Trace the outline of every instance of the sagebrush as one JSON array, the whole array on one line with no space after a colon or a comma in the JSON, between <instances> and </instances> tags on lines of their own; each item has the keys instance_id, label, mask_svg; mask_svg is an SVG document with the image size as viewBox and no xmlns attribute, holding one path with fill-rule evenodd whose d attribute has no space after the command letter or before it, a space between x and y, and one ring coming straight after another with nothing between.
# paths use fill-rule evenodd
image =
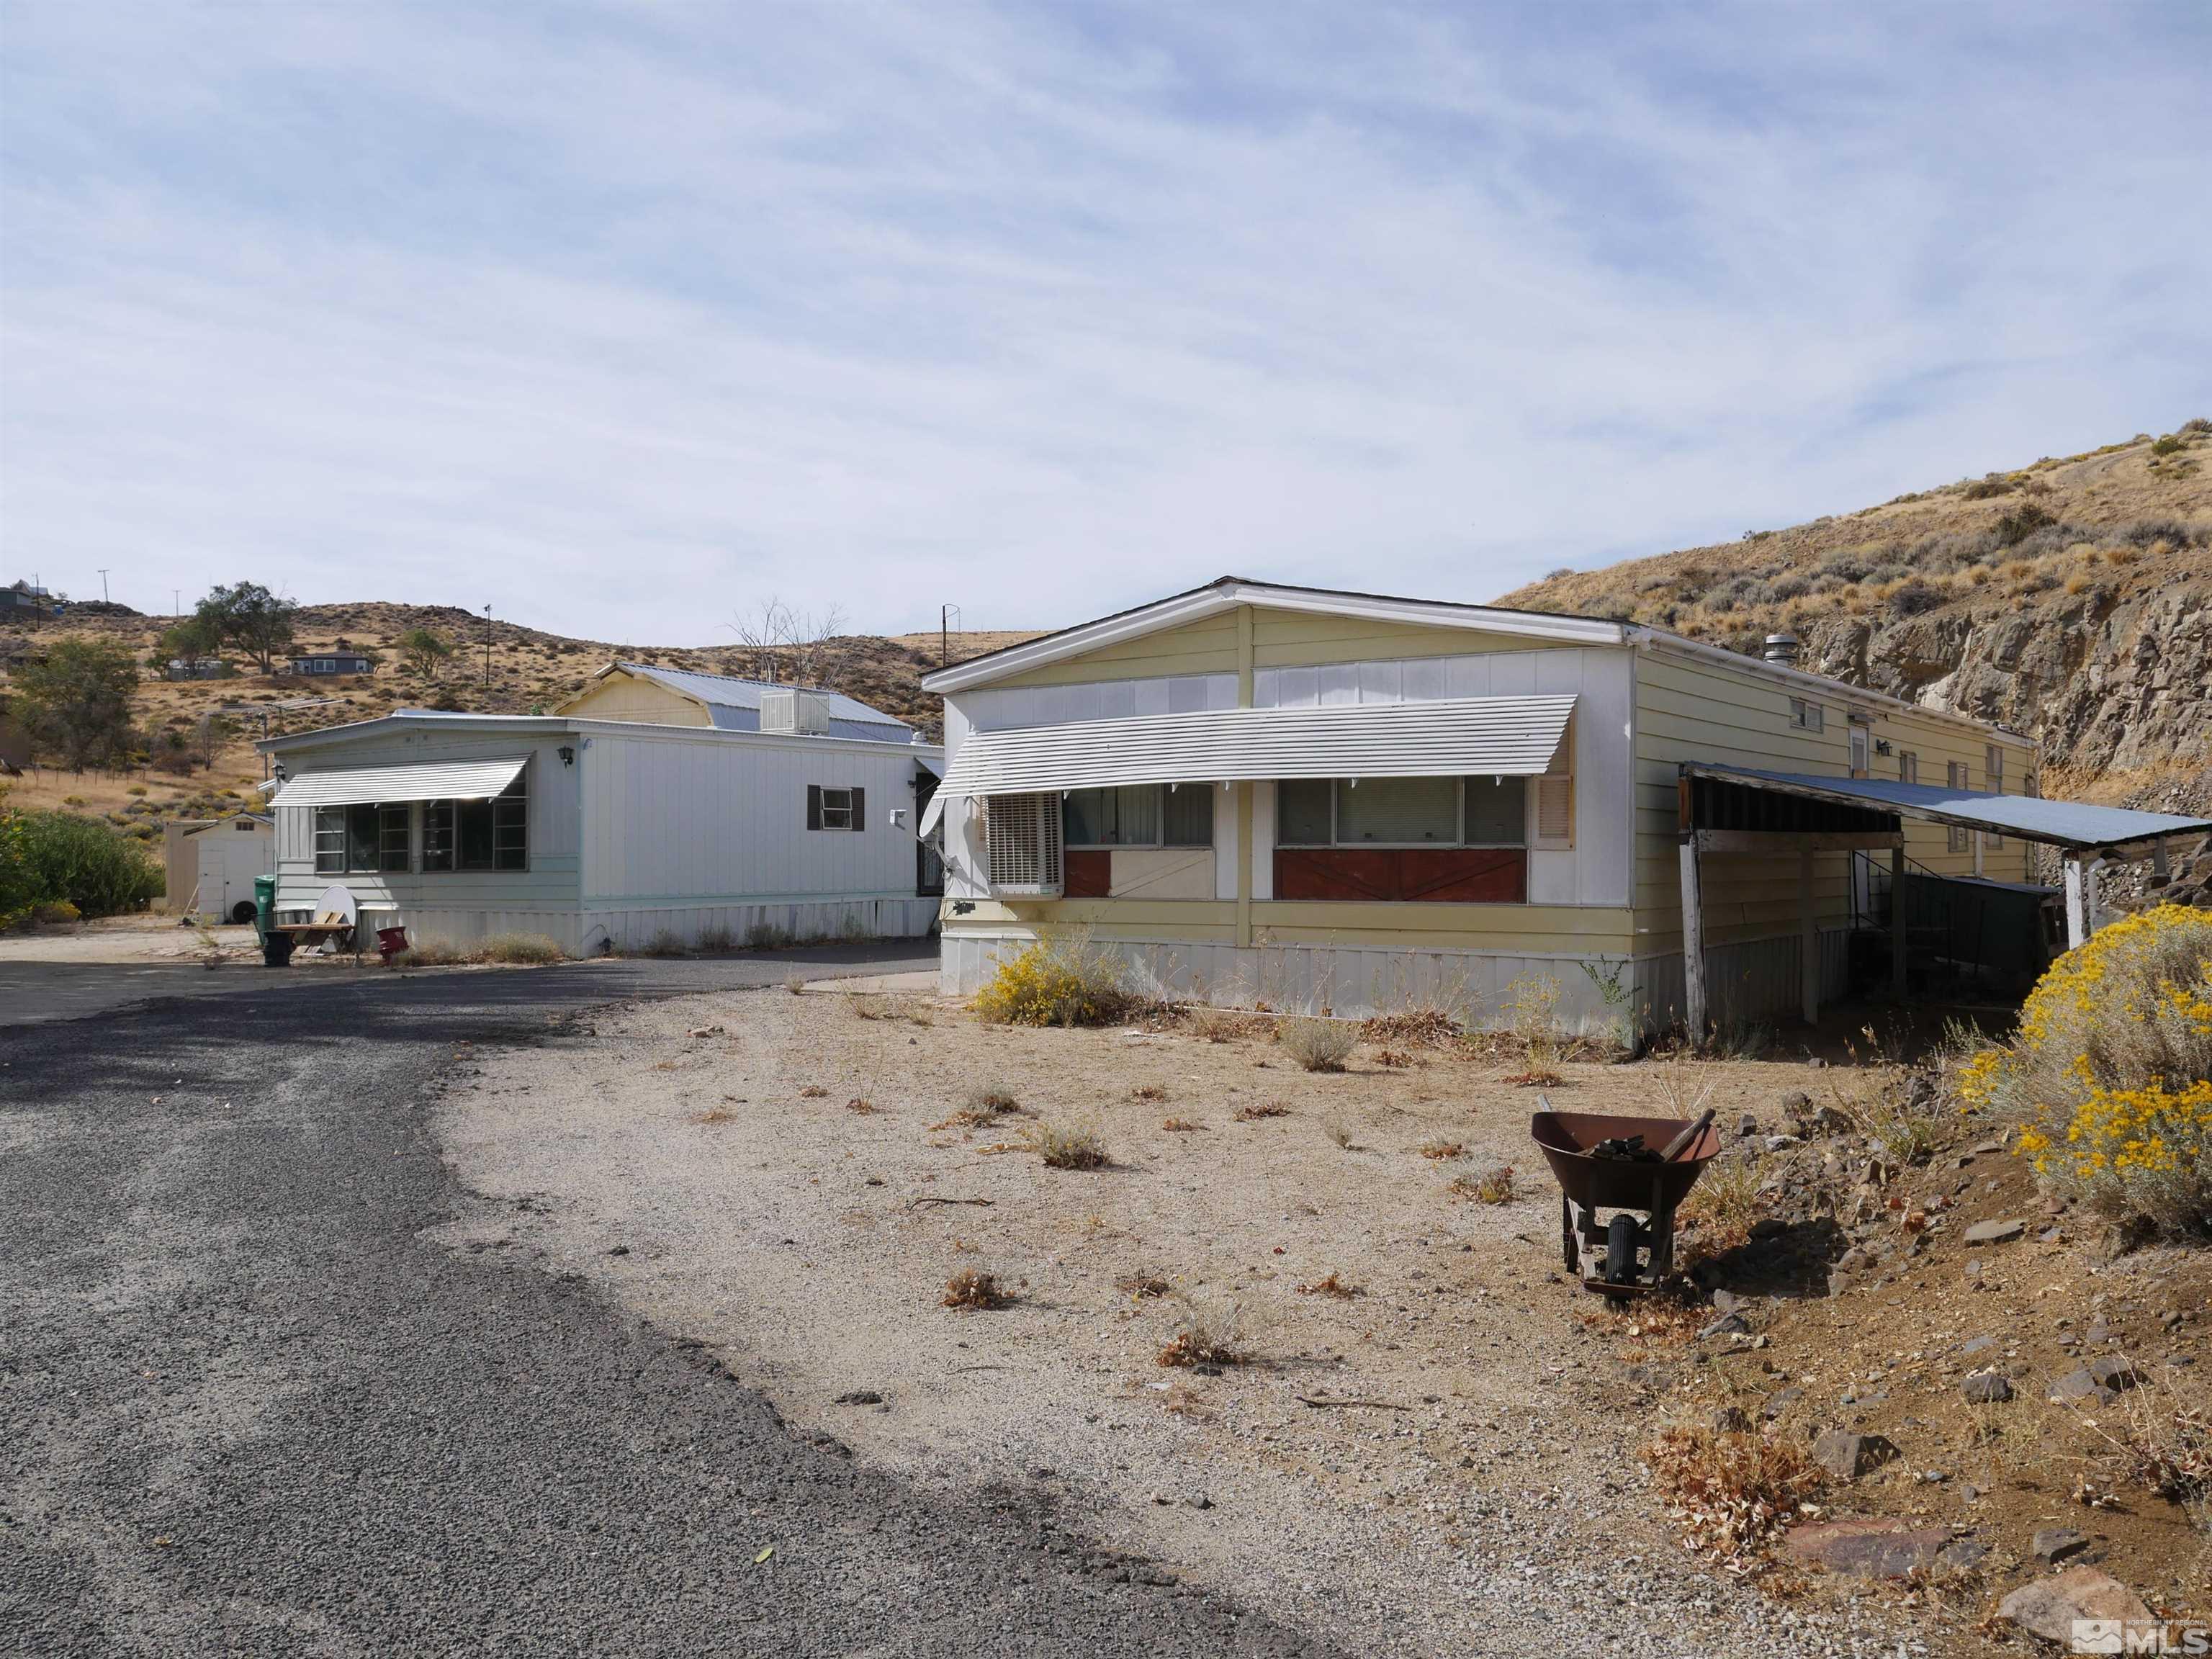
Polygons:
<instances>
[{"instance_id":1,"label":"sagebrush","mask_svg":"<svg viewBox=\"0 0 2212 1659\"><path fill-rule=\"evenodd\" d=\"M1126 1019L1141 1003L1128 984L1126 969L1118 957L1075 940L1051 939L1031 942L1011 959L1002 962L989 981L977 993L972 1006L978 1017L989 1023L1060 1027L1113 1024Z\"/></svg>"},{"instance_id":2,"label":"sagebrush","mask_svg":"<svg viewBox=\"0 0 2212 1659\"><path fill-rule=\"evenodd\" d=\"M1318 1018L1296 1018L1285 1021L1278 1030L1278 1043L1307 1072L1341 1072L1359 1041L1358 1028L1341 1022Z\"/></svg>"},{"instance_id":3,"label":"sagebrush","mask_svg":"<svg viewBox=\"0 0 2212 1659\"><path fill-rule=\"evenodd\" d=\"M2023 1124L2014 1147L2047 1180L2110 1214L2143 1220L2171 1237L2212 1237L2212 912L2164 904L2107 927L2051 965L2027 999L2013 1038L1984 1049L1961 1068L1955 1086L1966 1106L1987 1108Z\"/></svg>"}]
</instances>

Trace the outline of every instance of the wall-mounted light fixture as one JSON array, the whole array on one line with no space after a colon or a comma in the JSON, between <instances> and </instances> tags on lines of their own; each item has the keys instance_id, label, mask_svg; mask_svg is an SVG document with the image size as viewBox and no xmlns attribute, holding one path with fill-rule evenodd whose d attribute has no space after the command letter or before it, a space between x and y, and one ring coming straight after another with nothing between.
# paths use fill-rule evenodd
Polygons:
<instances>
[{"instance_id":1,"label":"wall-mounted light fixture","mask_svg":"<svg viewBox=\"0 0 2212 1659\"><path fill-rule=\"evenodd\" d=\"M573 766L574 759L575 750L573 745L563 744L559 746L557 751L564 767Z\"/></svg>"}]
</instances>

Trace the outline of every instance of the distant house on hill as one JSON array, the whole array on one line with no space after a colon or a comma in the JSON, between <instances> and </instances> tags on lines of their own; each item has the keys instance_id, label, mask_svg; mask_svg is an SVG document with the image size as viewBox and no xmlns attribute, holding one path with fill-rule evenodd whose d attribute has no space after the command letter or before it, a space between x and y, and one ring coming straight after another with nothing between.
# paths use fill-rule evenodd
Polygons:
<instances>
[{"instance_id":1,"label":"distant house on hill","mask_svg":"<svg viewBox=\"0 0 2212 1659\"><path fill-rule=\"evenodd\" d=\"M224 678L231 672L231 665L226 660L211 655L190 658L171 658L165 664L165 678L172 681Z\"/></svg>"},{"instance_id":2,"label":"distant house on hill","mask_svg":"<svg viewBox=\"0 0 2212 1659\"><path fill-rule=\"evenodd\" d=\"M64 605L45 586L19 580L9 586L0 589L0 620L13 619L33 622L58 614Z\"/></svg>"},{"instance_id":3,"label":"distant house on hill","mask_svg":"<svg viewBox=\"0 0 2212 1659\"><path fill-rule=\"evenodd\" d=\"M319 678L369 675L374 672L375 660L367 653L349 649L334 649L296 656L290 659L288 672L293 675Z\"/></svg>"}]
</instances>

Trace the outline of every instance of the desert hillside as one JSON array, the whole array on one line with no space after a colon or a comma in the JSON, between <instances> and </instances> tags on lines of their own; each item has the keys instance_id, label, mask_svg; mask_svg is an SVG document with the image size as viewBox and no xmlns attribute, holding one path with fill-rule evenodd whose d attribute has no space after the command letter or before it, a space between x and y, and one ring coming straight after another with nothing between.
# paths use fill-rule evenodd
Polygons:
<instances>
[{"instance_id":1,"label":"desert hillside","mask_svg":"<svg viewBox=\"0 0 2212 1659\"><path fill-rule=\"evenodd\" d=\"M1802 639L1803 666L1888 694L1996 720L2044 739L2056 790L2153 807L2212 806L2212 422L2194 419L2177 431L1911 493L1856 513L1583 572L1563 571L1501 598L1504 605L1636 621L1755 653L1767 633L1787 629Z\"/></svg>"},{"instance_id":2,"label":"desert hillside","mask_svg":"<svg viewBox=\"0 0 2212 1659\"><path fill-rule=\"evenodd\" d=\"M106 814L120 825L156 828L165 818L216 816L249 804L264 770L251 743L260 736L372 718L409 706L510 714L549 710L582 687L589 673L617 658L703 672L764 678L770 653L748 647L656 647L570 638L453 608L362 602L301 607L295 618L299 652L346 646L372 652L381 662L369 678L314 680L242 672L225 679L175 682L162 680L155 645L171 618L143 616L120 605L78 607L36 631L0 629L0 659L11 643L33 650L74 634L119 639L142 659L138 719L150 733L196 731L210 715L220 721L207 764L181 776L158 769L112 775L40 769L7 781L11 804L29 809L64 806ZM940 635L933 632L890 638L844 635L811 647L775 649L780 678L826 685L896 714L933 735L941 728L941 705L921 690L920 676L939 665ZM401 637L417 627L430 629L453 647L453 654L433 678L405 669L396 647ZM945 643L957 661L1035 636L1031 632L954 632ZM278 705L308 697L331 701L289 710ZM0 706L9 684L0 671Z\"/></svg>"}]
</instances>

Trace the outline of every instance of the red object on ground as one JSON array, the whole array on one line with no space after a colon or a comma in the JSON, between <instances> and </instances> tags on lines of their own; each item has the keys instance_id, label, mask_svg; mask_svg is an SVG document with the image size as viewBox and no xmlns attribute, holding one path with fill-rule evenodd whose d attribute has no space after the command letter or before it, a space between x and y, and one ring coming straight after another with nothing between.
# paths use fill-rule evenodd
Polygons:
<instances>
[{"instance_id":1,"label":"red object on ground","mask_svg":"<svg viewBox=\"0 0 2212 1659\"><path fill-rule=\"evenodd\" d=\"M396 926L378 930L377 935L380 957L387 963L398 954L409 947L404 927Z\"/></svg>"}]
</instances>

